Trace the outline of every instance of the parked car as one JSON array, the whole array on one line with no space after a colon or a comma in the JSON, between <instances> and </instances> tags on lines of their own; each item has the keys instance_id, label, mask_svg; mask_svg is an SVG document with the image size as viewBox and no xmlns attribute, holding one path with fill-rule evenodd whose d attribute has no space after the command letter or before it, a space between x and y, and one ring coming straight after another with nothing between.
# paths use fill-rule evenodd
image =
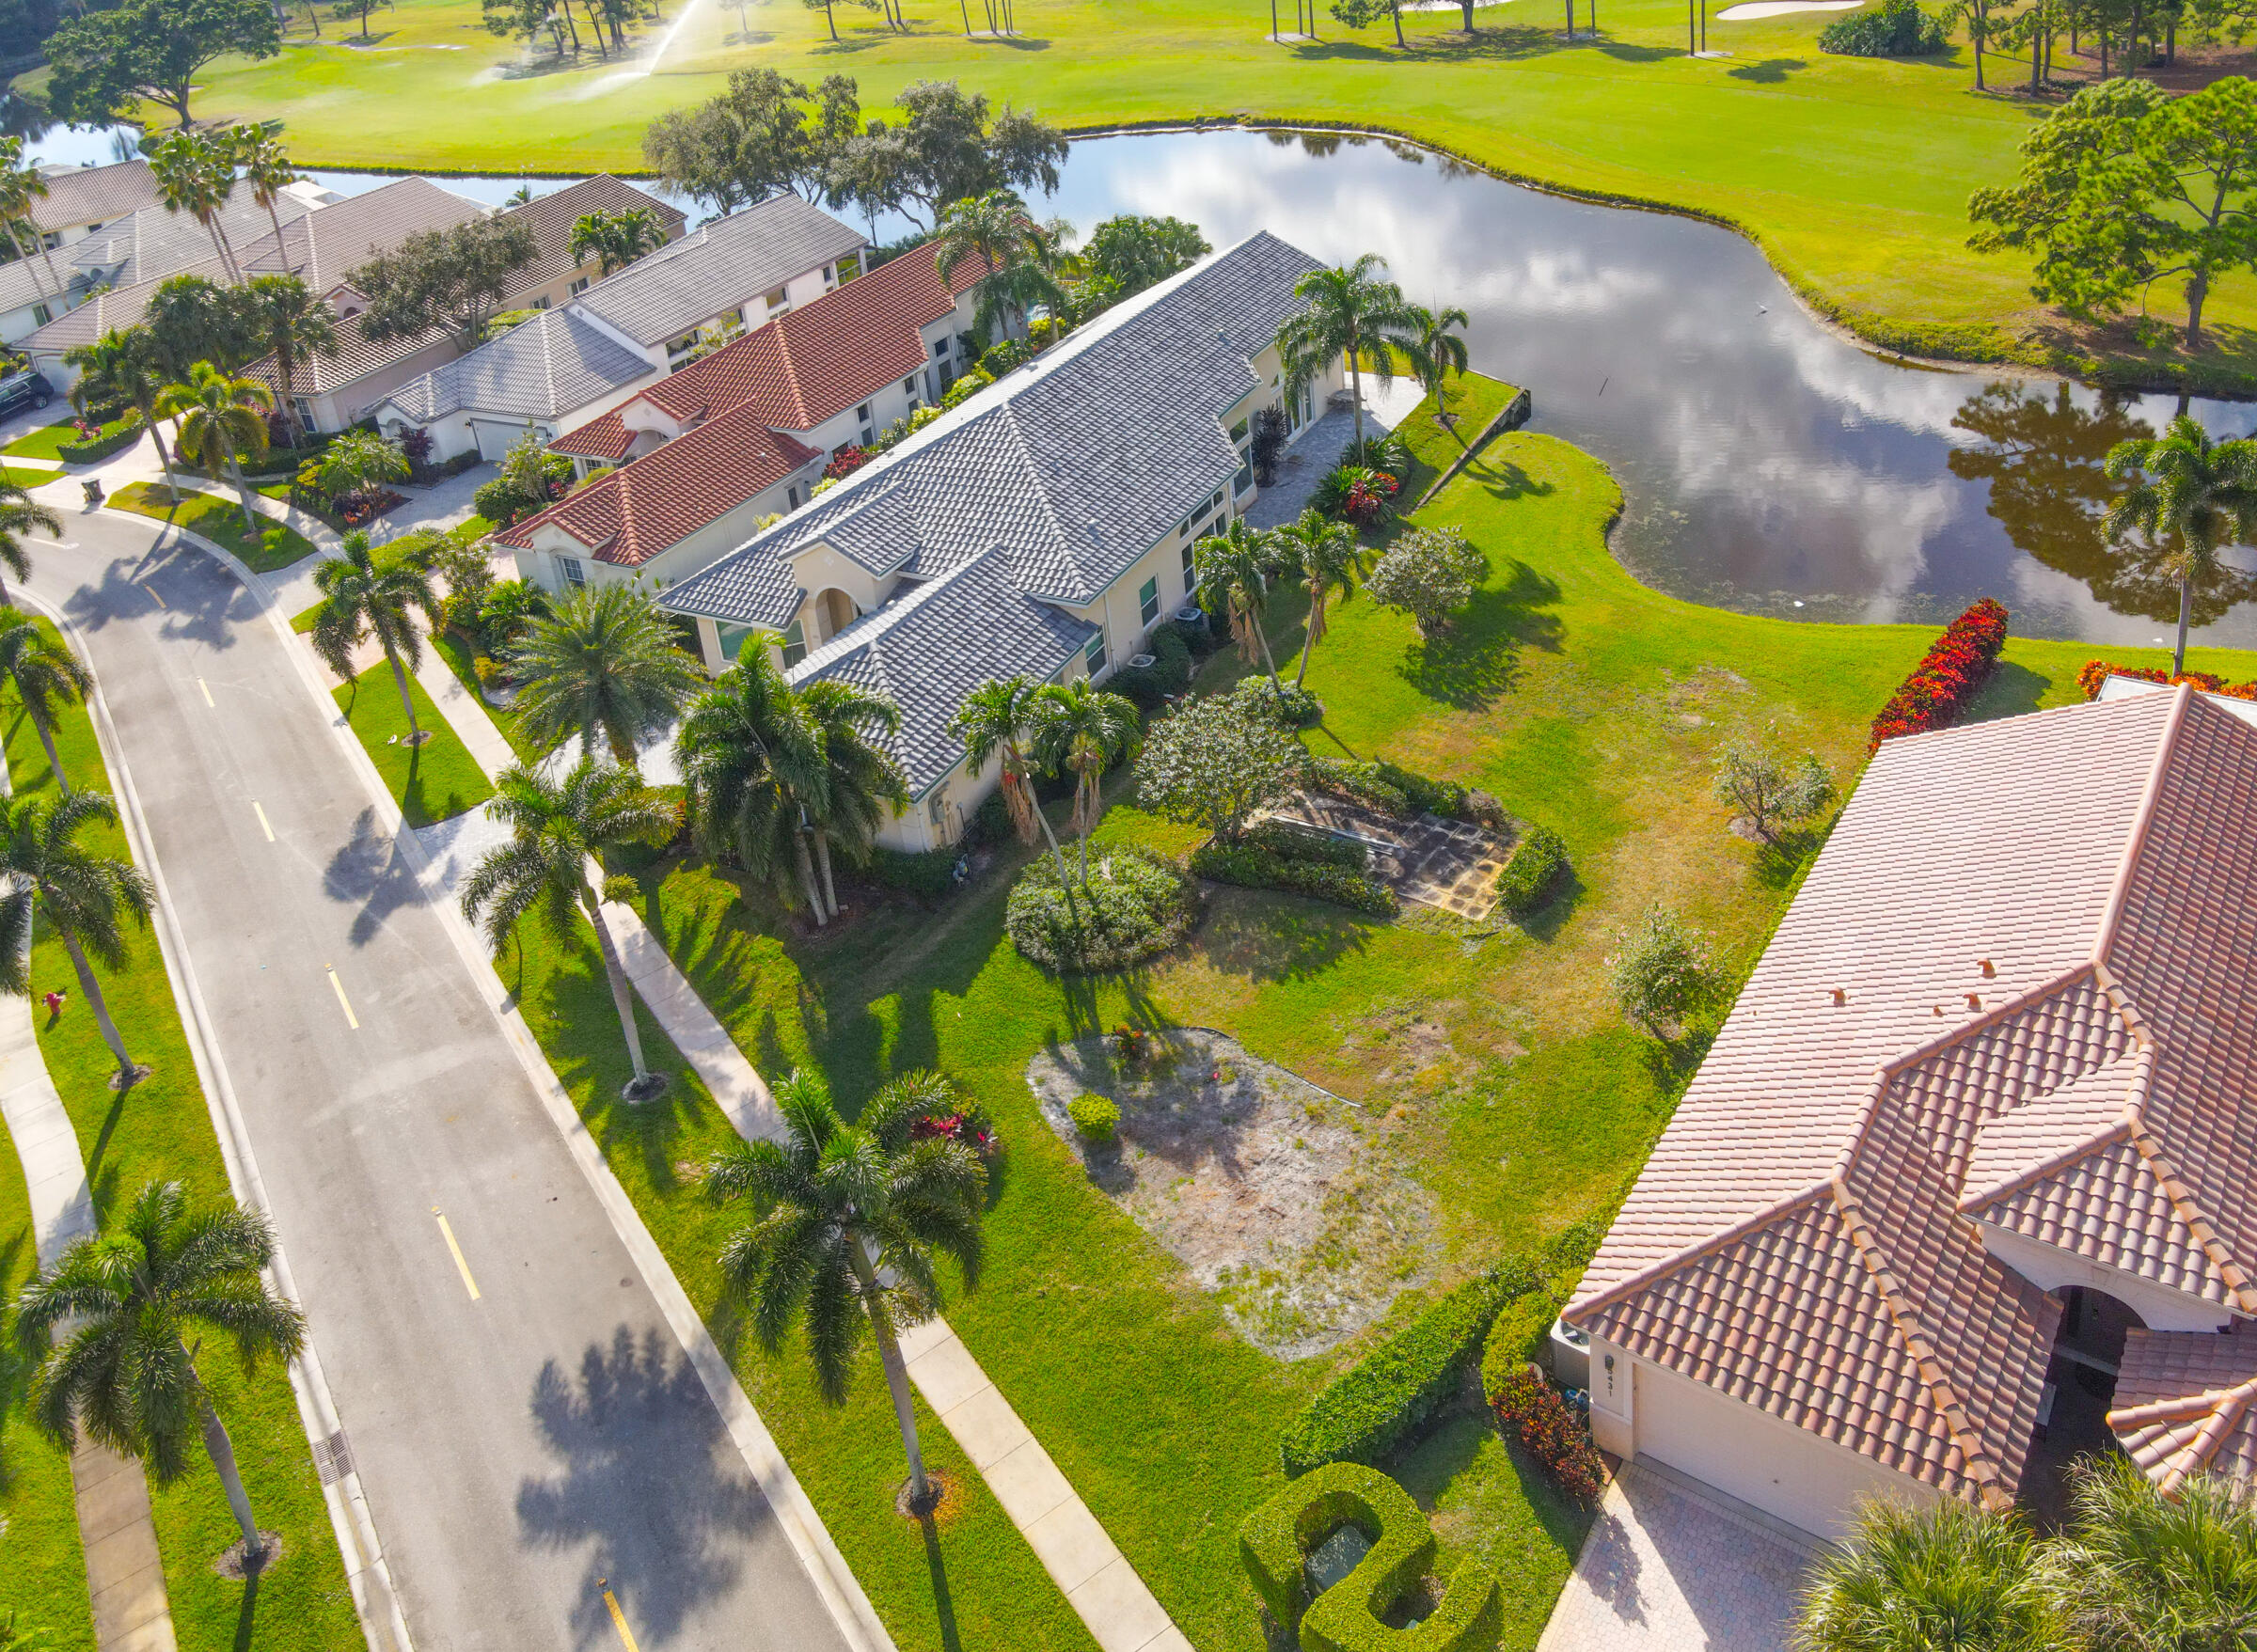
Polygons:
<instances>
[{"instance_id":1,"label":"parked car","mask_svg":"<svg viewBox=\"0 0 2257 1652\"><path fill-rule=\"evenodd\" d=\"M55 400L55 391L49 381L38 371L24 370L0 377L0 417L11 415L24 408L44 409Z\"/></svg>"}]
</instances>

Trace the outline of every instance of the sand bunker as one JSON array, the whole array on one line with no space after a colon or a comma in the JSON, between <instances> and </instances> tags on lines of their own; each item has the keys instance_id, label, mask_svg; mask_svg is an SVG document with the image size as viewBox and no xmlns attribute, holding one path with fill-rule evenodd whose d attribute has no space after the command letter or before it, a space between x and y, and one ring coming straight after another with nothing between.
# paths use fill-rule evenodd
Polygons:
<instances>
[{"instance_id":1,"label":"sand bunker","mask_svg":"<svg viewBox=\"0 0 2257 1652\"><path fill-rule=\"evenodd\" d=\"M1082 1160L1091 1178L1223 1301L1229 1320L1249 1342L1282 1360L1323 1354L1380 1316L1396 1294L1426 1274L1431 1260L1432 1199L1397 1168L1381 1133L1362 1109L1246 1052L1234 1039L1207 1030L1179 1029L1150 1034L1143 1060L1118 1062L1110 1038L1093 1037L1041 1051L1030 1062L1026 1077L1047 1120ZM1121 1111L1118 1141L1095 1148L1081 1141L1066 1112L1072 1099L1085 1091L1110 1096Z\"/></svg>"}]
</instances>

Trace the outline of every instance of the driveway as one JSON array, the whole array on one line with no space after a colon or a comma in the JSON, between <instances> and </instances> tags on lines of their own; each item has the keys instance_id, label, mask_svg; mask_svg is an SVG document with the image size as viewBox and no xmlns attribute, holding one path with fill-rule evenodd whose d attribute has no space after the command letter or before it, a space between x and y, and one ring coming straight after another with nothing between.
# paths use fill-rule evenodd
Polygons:
<instances>
[{"instance_id":1,"label":"driveway","mask_svg":"<svg viewBox=\"0 0 2257 1652\"><path fill-rule=\"evenodd\" d=\"M1823 1549L1820 1541L1664 1466L1641 1457L1626 1465L1612 1484L1562 1596L1539 1643L1538 1652L1789 1652L1794 1609L1806 1570Z\"/></svg>"}]
</instances>

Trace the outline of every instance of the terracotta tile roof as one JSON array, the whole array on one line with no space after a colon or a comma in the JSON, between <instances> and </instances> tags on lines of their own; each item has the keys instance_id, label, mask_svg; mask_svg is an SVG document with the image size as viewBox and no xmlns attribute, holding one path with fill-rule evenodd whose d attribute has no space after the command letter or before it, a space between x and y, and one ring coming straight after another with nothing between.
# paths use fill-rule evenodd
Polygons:
<instances>
[{"instance_id":1,"label":"terracotta tile roof","mask_svg":"<svg viewBox=\"0 0 2257 1652\"><path fill-rule=\"evenodd\" d=\"M500 543L530 549L534 529L554 524L586 547L593 559L637 567L824 456L823 452L766 428L755 409L744 408L707 422L684 436L586 485L563 500L494 536Z\"/></svg>"},{"instance_id":2,"label":"terracotta tile roof","mask_svg":"<svg viewBox=\"0 0 2257 1652\"><path fill-rule=\"evenodd\" d=\"M2135 1328L2127 1332L2108 1423L2134 1461L2168 1493L2191 1473L2209 1472L2246 1482L2257 1472L2257 1335L2232 1331L2218 1333L2154 1332Z\"/></svg>"},{"instance_id":3,"label":"terracotta tile roof","mask_svg":"<svg viewBox=\"0 0 2257 1652\"><path fill-rule=\"evenodd\" d=\"M1723 1383L1750 1403L1820 1431L1954 1493L2000 1502L2016 1485L2059 1313L2053 1301L1989 1255L1960 1213L1970 1203L1984 1219L2211 1300L2239 1299L2255 1193L2246 1172L2257 1129L2257 1017L2244 972L2257 938L2247 895L2257 881L2257 732L2182 693L2062 709L1883 746L1586 1273L1569 1317L1689 1376L1761 1355L1771 1375ZM1838 1291L1797 1299L1774 1230L1829 1204L1861 1243L1886 1310ZM1786 1302L1756 1319L1723 1293L1684 1295L1674 1282L1720 1270ZM1958 1453L1904 1444L1924 1403ZM1839 1322L1851 1312L1869 1315L1862 1338Z\"/></svg>"},{"instance_id":4,"label":"terracotta tile roof","mask_svg":"<svg viewBox=\"0 0 2257 1652\"><path fill-rule=\"evenodd\" d=\"M984 265L960 264L948 283L941 282L932 258L915 250L797 308L650 386L637 397L680 423L712 417L750 401L758 401L768 425L805 433L922 369L929 359L920 329L951 313L959 295L984 275ZM559 436L552 450L614 461L625 455L635 436L623 422L622 407Z\"/></svg>"}]
</instances>

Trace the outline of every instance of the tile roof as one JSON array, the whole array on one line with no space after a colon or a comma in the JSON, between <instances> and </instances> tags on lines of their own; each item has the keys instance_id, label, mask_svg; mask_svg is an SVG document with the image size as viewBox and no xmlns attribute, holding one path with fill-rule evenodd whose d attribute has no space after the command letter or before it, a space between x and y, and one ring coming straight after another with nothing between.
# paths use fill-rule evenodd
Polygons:
<instances>
[{"instance_id":1,"label":"tile roof","mask_svg":"<svg viewBox=\"0 0 2257 1652\"><path fill-rule=\"evenodd\" d=\"M769 431L751 409L739 409L583 486L566 498L495 535L498 543L521 548L531 547L535 529L554 525L586 546L595 560L638 567L694 532L826 455L786 434Z\"/></svg>"},{"instance_id":2,"label":"tile roof","mask_svg":"<svg viewBox=\"0 0 2257 1652\"><path fill-rule=\"evenodd\" d=\"M707 224L592 287L575 302L646 347L679 336L750 294L770 289L856 251L866 243L862 234L787 193Z\"/></svg>"},{"instance_id":3,"label":"tile roof","mask_svg":"<svg viewBox=\"0 0 2257 1652\"><path fill-rule=\"evenodd\" d=\"M615 214L641 208L656 214L670 242L682 234L688 221L683 212L626 181L608 174L596 174L504 211L499 216L505 220L524 223L533 233L541 250L537 263L519 273L515 283L520 290L539 287L581 266L570 254L572 228L581 215L599 212Z\"/></svg>"},{"instance_id":4,"label":"tile roof","mask_svg":"<svg viewBox=\"0 0 2257 1652\"><path fill-rule=\"evenodd\" d=\"M902 713L902 726L890 745L913 797L922 795L965 760L965 749L948 726L968 695L988 681L1021 672L1045 681L1074 657L1097 633L1097 626L1018 590L1005 556L994 549L968 559L938 578L918 584L839 634L788 672L795 684L836 678L890 697Z\"/></svg>"},{"instance_id":5,"label":"tile roof","mask_svg":"<svg viewBox=\"0 0 2257 1652\"><path fill-rule=\"evenodd\" d=\"M2257 1129L2257 1014L2245 967L2257 944L2257 731L2183 692L2080 706L1886 743L1876 756L1584 1278L1570 1318L1679 1372L1734 1371L1720 1387L1954 1493L1998 1503L2017 1483L2059 1313L2053 1300L1990 1256L1962 1211L2190 1294L2257 1312L2238 1259L2257 1254L2257 1193L2246 1172ZM1782 1270L1782 1232L1825 1205L1849 1228L1889 1304L1884 1314L1839 1292L1798 1299ZM1750 1318L1739 1300L1784 1293L1784 1324ZM1685 1289L1685 1277L1729 1280L1735 1291Z\"/></svg>"},{"instance_id":6,"label":"tile roof","mask_svg":"<svg viewBox=\"0 0 2257 1652\"><path fill-rule=\"evenodd\" d=\"M2190 1474L2208 1472L2247 1483L2257 1474L2257 1336L2239 1327L2223 1333L2156 1332L2136 1328L2128 1330L2107 1422L2133 1460L2168 1494Z\"/></svg>"},{"instance_id":7,"label":"tile roof","mask_svg":"<svg viewBox=\"0 0 2257 1652\"><path fill-rule=\"evenodd\" d=\"M887 453L737 552L666 593L668 606L736 623L780 627L789 620L775 565L821 542L879 574L901 571L930 577L1000 545L1020 590L1077 605L1093 599L1238 468L1237 453L1219 417L1256 386L1249 363L1273 338L1279 323L1301 307L1291 289L1316 260L1264 232L1116 307Z\"/></svg>"},{"instance_id":8,"label":"tile roof","mask_svg":"<svg viewBox=\"0 0 2257 1652\"><path fill-rule=\"evenodd\" d=\"M650 386L638 396L679 423L714 416L749 401L759 401L771 426L807 432L922 369L929 360L921 329L952 313L957 296L984 275L984 264L962 263L943 284L930 257L913 251L794 309ZM615 408L558 438L552 449L579 456L616 460L624 456L635 438Z\"/></svg>"},{"instance_id":9,"label":"tile roof","mask_svg":"<svg viewBox=\"0 0 2257 1652\"><path fill-rule=\"evenodd\" d=\"M32 202L30 219L42 230L56 230L92 223L105 224L158 202L159 197L151 167L146 159L138 158L103 166L58 167L42 171L48 193Z\"/></svg>"},{"instance_id":10,"label":"tile roof","mask_svg":"<svg viewBox=\"0 0 2257 1652\"><path fill-rule=\"evenodd\" d=\"M277 246L271 228L248 250L238 246L238 261L246 275L297 273L314 291L326 291L347 279L351 272L415 234L446 229L486 216L487 208L419 177L409 176L339 200L292 221L285 214L282 244Z\"/></svg>"},{"instance_id":11,"label":"tile roof","mask_svg":"<svg viewBox=\"0 0 2257 1652\"><path fill-rule=\"evenodd\" d=\"M655 372L649 362L568 308L544 310L495 339L391 392L387 399L420 422L465 411L496 413L530 419L564 417L602 395Z\"/></svg>"}]
</instances>

